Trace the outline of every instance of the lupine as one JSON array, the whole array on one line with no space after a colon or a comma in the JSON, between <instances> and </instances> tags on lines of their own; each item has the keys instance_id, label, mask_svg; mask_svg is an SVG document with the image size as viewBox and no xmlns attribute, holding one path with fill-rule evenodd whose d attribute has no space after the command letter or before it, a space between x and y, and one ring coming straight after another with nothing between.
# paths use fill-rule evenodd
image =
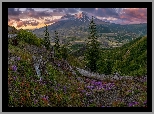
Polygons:
<instances>
[{"instance_id":1,"label":"lupine","mask_svg":"<svg viewBox=\"0 0 154 114\"><path fill-rule=\"evenodd\" d=\"M138 102L131 102L130 104L129 102L129 107L131 107L138 104Z\"/></svg>"},{"instance_id":2,"label":"lupine","mask_svg":"<svg viewBox=\"0 0 154 114\"><path fill-rule=\"evenodd\" d=\"M17 70L17 66L13 65L12 68L13 71L16 71Z\"/></svg>"},{"instance_id":3,"label":"lupine","mask_svg":"<svg viewBox=\"0 0 154 114\"><path fill-rule=\"evenodd\" d=\"M93 89L95 87L93 86L87 86L88 89Z\"/></svg>"}]
</instances>

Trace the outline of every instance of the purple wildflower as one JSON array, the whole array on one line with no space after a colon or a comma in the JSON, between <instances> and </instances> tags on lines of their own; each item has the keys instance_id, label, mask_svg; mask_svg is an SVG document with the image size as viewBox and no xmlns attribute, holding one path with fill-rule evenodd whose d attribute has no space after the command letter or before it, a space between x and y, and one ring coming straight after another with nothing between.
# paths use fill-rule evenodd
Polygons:
<instances>
[{"instance_id":1,"label":"purple wildflower","mask_svg":"<svg viewBox=\"0 0 154 114\"><path fill-rule=\"evenodd\" d=\"M143 104L147 104L147 100L143 102L145 103Z\"/></svg>"},{"instance_id":2,"label":"purple wildflower","mask_svg":"<svg viewBox=\"0 0 154 114\"><path fill-rule=\"evenodd\" d=\"M107 87L106 90L110 90L111 88L112 87Z\"/></svg>"},{"instance_id":3,"label":"purple wildflower","mask_svg":"<svg viewBox=\"0 0 154 114\"><path fill-rule=\"evenodd\" d=\"M42 77L41 76L39 81L41 82L42 81Z\"/></svg>"},{"instance_id":4,"label":"purple wildflower","mask_svg":"<svg viewBox=\"0 0 154 114\"><path fill-rule=\"evenodd\" d=\"M105 90L107 88L106 84L103 84L102 86Z\"/></svg>"},{"instance_id":5,"label":"purple wildflower","mask_svg":"<svg viewBox=\"0 0 154 114\"><path fill-rule=\"evenodd\" d=\"M92 79L91 84L94 85L95 83L94 79L93 81Z\"/></svg>"},{"instance_id":6,"label":"purple wildflower","mask_svg":"<svg viewBox=\"0 0 154 114\"><path fill-rule=\"evenodd\" d=\"M58 88L56 87L53 89L56 91L58 91Z\"/></svg>"},{"instance_id":7,"label":"purple wildflower","mask_svg":"<svg viewBox=\"0 0 154 114\"><path fill-rule=\"evenodd\" d=\"M18 70L17 69L17 68L14 64L12 67L13 72L14 71Z\"/></svg>"},{"instance_id":8,"label":"purple wildflower","mask_svg":"<svg viewBox=\"0 0 154 114\"><path fill-rule=\"evenodd\" d=\"M66 91L66 86L63 87L64 91L65 93Z\"/></svg>"},{"instance_id":9,"label":"purple wildflower","mask_svg":"<svg viewBox=\"0 0 154 114\"><path fill-rule=\"evenodd\" d=\"M95 82L94 85L98 85L98 82Z\"/></svg>"},{"instance_id":10,"label":"purple wildflower","mask_svg":"<svg viewBox=\"0 0 154 114\"><path fill-rule=\"evenodd\" d=\"M85 93L87 91L85 90L81 90L82 93Z\"/></svg>"},{"instance_id":11,"label":"purple wildflower","mask_svg":"<svg viewBox=\"0 0 154 114\"><path fill-rule=\"evenodd\" d=\"M60 66L59 62L58 64L58 68Z\"/></svg>"},{"instance_id":12,"label":"purple wildflower","mask_svg":"<svg viewBox=\"0 0 154 114\"><path fill-rule=\"evenodd\" d=\"M48 96L44 97L46 98L47 101L49 97Z\"/></svg>"},{"instance_id":13,"label":"purple wildflower","mask_svg":"<svg viewBox=\"0 0 154 114\"><path fill-rule=\"evenodd\" d=\"M39 101L35 99L34 101L34 105L35 104Z\"/></svg>"},{"instance_id":14,"label":"purple wildflower","mask_svg":"<svg viewBox=\"0 0 154 114\"><path fill-rule=\"evenodd\" d=\"M17 78L16 76L13 77L15 81Z\"/></svg>"},{"instance_id":15,"label":"purple wildflower","mask_svg":"<svg viewBox=\"0 0 154 114\"><path fill-rule=\"evenodd\" d=\"M138 104L138 102L131 102L130 104L129 102L129 107L131 107Z\"/></svg>"},{"instance_id":16,"label":"purple wildflower","mask_svg":"<svg viewBox=\"0 0 154 114\"><path fill-rule=\"evenodd\" d=\"M20 57L17 57L18 62L20 59Z\"/></svg>"},{"instance_id":17,"label":"purple wildflower","mask_svg":"<svg viewBox=\"0 0 154 114\"><path fill-rule=\"evenodd\" d=\"M93 86L87 86L88 89L93 89L95 87Z\"/></svg>"},{"instance_id":18,"label":"purple wildflower","mask_svg":"<svg viewBox=\"0 0 154 114\"><path fill-rule=\"evenodd\" d=\"M86 96L90 96L91 94L90 93L86 93Z\"/></svg>"}]
</instances>

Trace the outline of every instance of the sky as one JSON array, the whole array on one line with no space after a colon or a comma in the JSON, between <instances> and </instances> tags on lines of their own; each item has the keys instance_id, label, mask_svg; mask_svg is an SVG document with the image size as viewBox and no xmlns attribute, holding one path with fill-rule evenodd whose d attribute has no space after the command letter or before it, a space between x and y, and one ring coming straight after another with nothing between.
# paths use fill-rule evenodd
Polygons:
<instances>
[{"instance_id":1,"label":"sky","mask_svg":"<svg viewBox=\"0 0 154 114\"><path fill-rule=\"evenodd\" d=\"M84 12L91 16L94 16L101 20L106 21L113 23L120 24L132 24L147 23L147 8L8 8L8 25L16 27L18 29L31 29L40 28L46 25L50 25L57 21L59 21L61 17L67 14L71 14L73 15L82 12Z\"/></svg>"}]
</instances>

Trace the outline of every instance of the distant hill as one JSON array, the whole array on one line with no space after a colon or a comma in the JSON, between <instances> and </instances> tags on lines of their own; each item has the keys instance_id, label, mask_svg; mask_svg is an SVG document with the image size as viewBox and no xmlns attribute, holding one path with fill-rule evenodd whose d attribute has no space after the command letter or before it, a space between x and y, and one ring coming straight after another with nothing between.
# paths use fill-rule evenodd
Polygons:
<instances>
[{"instance_id":1,"label":"distant hill","mask_svg":"<svg viewBox=\"0 0 154 114\"><path fill-rule=\"evenodd\" d=\"M18 32L18 31L15 27L11 26L8 25L8 34L17 34Z\"/></svg>"},{"instance_id":2,"label":"distant hill","mask_svg":"<svg viewBox=\"0 0 154 114\"><path fill-rule=\"evenodd\" d=\"M121 47L116 48L112 49L107 49L102 51L102 58L99 60L98 65L99 72L104 73L109 73L118 72L123 75L136 75L140 76L141 75L145 75L147 72L147 37L140 37L134 40L129 43L126 44Z\"/></svg>"}]
</instances>

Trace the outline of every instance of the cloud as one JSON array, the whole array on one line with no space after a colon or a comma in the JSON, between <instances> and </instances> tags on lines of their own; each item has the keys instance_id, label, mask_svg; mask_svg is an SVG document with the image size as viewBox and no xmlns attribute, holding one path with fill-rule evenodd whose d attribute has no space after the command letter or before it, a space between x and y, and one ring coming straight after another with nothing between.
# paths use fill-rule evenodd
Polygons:
<instances>
[{"instance_id":1,"label":"cloud","mask_svg":"<svg viewBox=\"0 0 154 114\"><path fill-rule=\"evenodd\" d=\"M26 8L26 11L36 11L32 8Z\"/></svg>"},{"instance_id":2,"label":"cloud","mask_svg":"<svg viewBox=\"0 0 154 114\"><path fill-rule=\"evenodd\" d=\"M127 24L132 23L142 23L147 22L147 9L145 8L8 8L8 24L10 25L14 25L14 27L17 23L17 27L26 26L39 26L45 24L51 24L54 22L56 22L62 20L60 17L65 15L66 14L72 14L77 13L81 11L85 12L89 17L93 16L97 17L102 20L109 21L113 23ZM32 19L34 20L31 20Z\"/></svg>"},{"instance_id":3,"label":"cloud","mask_svg":"<svg viewBox=\"0 0 154 114\"><path fill-rule=\"evenodd\" d=\"M44 24L49 24L59 21L61 19L55 19L53 20L47 19L46 18Z\"/></svg>"},{"instance_id":4,"label":"cloud","mask_svg":"<svg viewBox=\"0 0 154 114\"><path fill-rule=\"evenodd\" d=\"M147 22L147 9L145 8L130 8L128 9L123 9L123 13L120 15L120 19L124 21L135 22L142 23Z\"/></svg>"},{"instance_id":5,"label":"cloud","mask_svg":"<svg viewBox=\"0 0 154 114\"><path fill-rule=\"evenodd\" d=\"M53 12L63 12L67 9L65 8L52 8L53 10Z\"/></svg>"},{"instance_id":6,"label":"cloud","mask_svg":"<svg viewBox=\"0 0 154 114\"><path fill-rule=\"evenodd\" d=\"M24 26L25 26L25 27L29 25L32 26L36 26L40 23L35 20L30 20L32 21L21 21L17 22L17 26L18 28Z\"/></svg>"},{"instance_id":7,"label":"cloud","mask_svg":"<svg viewBox=\"0 0 154 114\"><path fill-rule=\"evenodd\" d=\"M38 19L38 18L49 17L47 16L52 16L50 12L40 11L35 11L34 9L30 8L29 8L22 14L26 14L26 16Z\"/></svg>"},{"instance_id":8,"label":"cloud","mask_svg":"<svg viewBox=\"0 0 154 114\"><path fill-rule=\"evenodd\" d=\"M31 23L32 26L36 26L40 23L39 22L35 20L36 21L32 22Z\"/></svg>"},{"instance_id":9,"label":"cloud","mask_svg":"<svg viewBox=\"0 0 154 114\"><path fill-rule=\"evenodd\" d=\"M79 8L67 8L66 13L77 13Z\"/></svg>"},{"instance_id":10,"label":"cloud","mask_svg":"<svg viewBox=\"0 0 154 114\"><path fill-rule=\"evenodd\" d=\"M18 9L12 8L8 8L8 15L17 16L21 14L21 10L20 12L18 7Z\"/></svg>"},{"instance_id":11,"label":"cloud","mask_svg":"<svg viewBox=\"0 0 154 114\"><path fill-rule=\"evenodd\" d=\"M95 10L95 14L96 16L107 17L111 17L118 18L119 16L119 14L117 13L115 8L97 8L99 9Z\"/></svg>"},{"instance_id":12,"label":"cloud","mask_svg":"<svg viewBox=\"0 0 154 114\"><path fill-rule=\"evenodd\" d=\"M20 21L20 18L17 16L10 16L10 20L19 21Z\"/></svg>"},{"instance_id":13,"label":"cloud","mask_svg":"<svg viewBox=\"0 0 154 114\"><path fill-rule=\"evenodd\" d=\"M44 25L45 24L50 24L52 20L48 19L45 19Z\"/></svg>"},{"instance_id":14,"label":"cloud","mask_svg":"<svg viewBox=\"0 0 154 114\"><path fill-rule=\"evenodd\" d=\"M95 12L95 8L80 8L80 11L91 13Z\"/></svg>"}]
</instances>

